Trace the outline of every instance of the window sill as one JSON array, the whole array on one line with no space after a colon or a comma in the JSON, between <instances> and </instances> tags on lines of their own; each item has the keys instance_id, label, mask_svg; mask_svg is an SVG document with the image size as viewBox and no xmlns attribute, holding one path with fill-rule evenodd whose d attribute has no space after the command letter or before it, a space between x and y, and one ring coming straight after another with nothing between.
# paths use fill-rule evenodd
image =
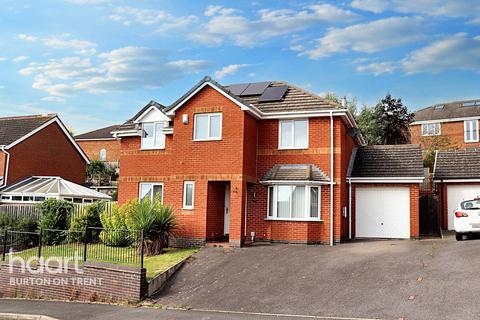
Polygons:
<instances>
[{"instance_id":1,"label":"window sill","mask_svg":"<svg viewBox=\"0 0 480 320\"><path fill-rule=\"evenodd\" d=\"M473 140L469 141L463 141L466 143L477 143L480 141L478 140Z\"/></svg>"},{"instance_id":2,"label":"window sill","mask_svg":"<svg viewBox=\"0 0 480 320\"><path fill-rule=\"evenodd\" d=\"M265 221L281 221L304 222L324 222L324 220L320 219L292 219L284 218L286 219L278 218L267 218L269 217L265 218Z\"/></svg>"},{"instance_id":3,"label":"window sill","mask_svg":"<svg viewBox=\"0 0 480 320\"><path fill-rule=\"evenodd\" d=\"M216 138L214 139L193 139L192 141L197 142L201 142L216 141L220 141L223 139L221 138Z\"/></svg>"},{"instance_id":4,"label":"window sill","mask_svg":"<svg viewBox=\"0 0 480 320\"><path fill-rule=\"evenodd\" d=\"M140 149L141 151L145 151L160 150L165 150L165 147L159 147L149 148L141 147Z\"/></svg>"},{"instance_id":5,"label":"window sill","mask_svg":"<svg viewBox=\"0 0 480 320\"><path fill-rule=\"evenodd\" d=\"M182 210L189 211L191 211L195 209L192 207L182 207Z\"/></svg>"},{"instance_id":6,"label":"window sill","mask_svg":"<svg viewBox=\"0 0 480 320\"><path fill-rule=\"evenodd\" d=\"M423 134L420 136L424 137L428 137L441 136L441 134Z\"/></svg>"},{"instance_id":7,"label":"window sill","mask_svg":"<svg viewBox=\"0 0 480 320\"><path fill-rule=\"evenodd\" d=\"M278 150L307 150L310 148L308 147L282 147L280 148L279 146Z\"/></svg>"}]
</instances>

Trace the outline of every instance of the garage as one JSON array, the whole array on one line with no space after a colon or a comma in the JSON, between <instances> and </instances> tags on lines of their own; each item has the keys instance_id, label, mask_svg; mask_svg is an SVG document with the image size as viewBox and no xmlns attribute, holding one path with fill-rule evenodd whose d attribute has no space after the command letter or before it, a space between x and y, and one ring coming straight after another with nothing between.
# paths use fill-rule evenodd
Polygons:
<instances>
[{"instance_id":1,"label":"garage","mask_svg":"<svg viewBox=\"0 0 480 320\"><path fill-rule=\"evenodd\" d=\"M356 238L410 238L410 192L408 187L358 187L356 191Z\"/></svg>"},{"instance_id":2,"label":"garage","mask_svg":"<svg viewBox=\"0 0 480 320\"><path fill-rule=\"evenodd\" d=\"M454 212L460 201L470 198L480 197L480 149L467 149L465 150L438 151L436 158L434 173L434 181L437 185L442 216L442 229L453 230Z\"/></svg>"},{"instance_id":3,"label":"garage","mask_svg":"<svg viewBox=\"0 0 480 320\"><path fill-rule=\"evenodd\" d=\"M369 145L356 148L350 164L348 175L349 189L351 201L349 210L350 214L349 229L350 238L371 238L406 239L419 237L419 185L424 179L423 159L420 145Z\"/></svg>"}]
</instances>

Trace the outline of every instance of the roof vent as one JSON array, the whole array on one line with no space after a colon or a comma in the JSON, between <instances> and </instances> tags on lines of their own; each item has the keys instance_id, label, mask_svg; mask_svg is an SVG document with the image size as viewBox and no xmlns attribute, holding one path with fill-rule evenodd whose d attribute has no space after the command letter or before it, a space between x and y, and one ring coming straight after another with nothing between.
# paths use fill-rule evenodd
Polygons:
<instances>
[{"instance_id":1,"label":"roof vent","mask_svg":"<svg viewBox=\"0 0 480 320\"><path fill-rule=\"evenodd\" d=\"M480 100L474 100L476 101L472 101L464 102L463 101L462 106L466 107L471 106L480 106Z\"/></svg>"}]
</instances>

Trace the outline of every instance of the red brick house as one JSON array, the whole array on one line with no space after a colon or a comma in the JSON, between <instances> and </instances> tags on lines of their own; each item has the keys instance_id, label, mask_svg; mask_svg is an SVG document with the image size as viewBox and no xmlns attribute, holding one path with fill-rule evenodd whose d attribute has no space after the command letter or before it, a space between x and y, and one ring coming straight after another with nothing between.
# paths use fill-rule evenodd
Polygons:
<instances>
[{"instance_id":1,"label":"red brick house","mask_svg":"<svg viewBox=\"0 0 480 320\"><path fill-rule=\"evenodd\" d=\"M9 186L19 181L32 176L59 176L69 181L82 185L85 181L85 170L88 158L70 134L57 115L37 116L27 116L0 118L0 164L1 180L0 187Z\"/></svg>"},{"instance_id":2,"label":"red brick house","mask_svg":"<svg viewBox=\"0 0 480 320\"><path fill-rule=\"evenodd\" d=\"M416 144L420 144L424 147L432 138L441 136L446 137L457 147L461 149L475 147L480 147L479 132L480 106L480 100L466 100L446 103L443 103L416 111L414 121L411 125L412 143Z\"/></svg>"},{"instance_id":3,"label":"red brick house","mask_svg":"<svg viewBox=\"0 0 480 320\"><path fill-rule=\"evenodd\" d=\"M76 141L80 146L88 157L93 160L99 160L111 163L118 163L120 158L120 140L113 137L112 131L114 131L119 125L110 126L81 134L74 137Z\"/></svg>"},{"instance_id":4,"label":"red brick house","mask_svg":"<svg viewBox=\"0 0 480 320\"><path fill-rule=\"evenodd\" d=\"M364 143L352 116L347 109L285 82L268 82L223 86L206 77L170 106L166 107L152 101L129 120L114 131L115 137L121 138L119 193L119 203L135 198L160 196L165 204L173 206L181 227L175 240L179 245L201 245L208 241L228 238L231 245L238 246L253 239L298 243L314 243L331 244L351 238L350 192L347 176L355 147Z\"/></svg>"}]
</instances>

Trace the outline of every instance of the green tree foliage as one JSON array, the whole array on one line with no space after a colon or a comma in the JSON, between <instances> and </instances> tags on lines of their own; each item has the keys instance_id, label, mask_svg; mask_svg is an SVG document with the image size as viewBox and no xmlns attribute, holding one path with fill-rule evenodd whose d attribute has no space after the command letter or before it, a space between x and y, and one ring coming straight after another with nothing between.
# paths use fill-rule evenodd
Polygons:
<instances>
[{"instance_id":1,"label":"green tree foliage","mask_svg":"<svg viewBox=\"0 0 480 320\"><path fill-rule=\"evenodd\" d=\"M97 202L90 205L84 207L82 211L77 215L72 218L70 222L69 235L69 241L72 242L83 241L84 233L87 227L101 228L102 226L100 219L100 215L105 209L105 202ZM95 232L92 236L97 238ZM97 239L89 239L91 242Z\"/></svg>"},{"instance_id":2,"label":"green tree foliage","mask_svg":"<svg viewBox=\"0 0 480 320\"><path fill-rule=\"evenodd\" d=\"M374 107L370 107L364 106L356 118L357 124L364 138L368 144L383 144L383 126L381 121L383 112L383 108L381 104L378 104Z\"/></svg>"},{"instance_id":3,"label":"green tree foliage","mask_svg":"<svg viewBox=\"0 0 480 320\"><path fill-rule=\"evenodd\" d=\"M6 213L0 213L0 231L7 229L24 231L31 232L36 231L38 225L36 219L29 217L14 218L10 215Z\"/></svg>"},{"instance_id":4,"label":"green tree foliage","mask_svg":"<svg viewBox=\"0 0 480 320\"><path fill-rule=\"evenodd\" d=\"M39 228L43 229L58 230L68 230L68 221L72 214L74 207L72 203L62 200L52 199L48 199L37 205L41 213L40 215ZM50 231L44 230L42 237L42 241L46 244L50 245L62 243L66 237L66 232Z\"/></svg>"},{"instance_id":5,"label":"green tree foliage","mask_svg":"<svg viewBox=\"0 0 480 320\"><path fill-rule=\"evenodd\" d=\"M87 179L89 182L99 186L104 185L109 185L111 180L116 176L116 169L113 167L108 165L104 162L99 160L91 160L86 169Z\"/></svg>"},{"instance_id":6,"label":"green tree foliage","mask_svg":"<svg viewBox=\"0 0 480 320\"><path fill-rule=\"evenodd\" d=\"M102 243L108 246L121 247L128 246L132 244L132 240L130 236L125 222L127 217L126 214L128 203L120 208L117 204L113 204L110 212L105 210L100 216L101 223L104 230L100 234L100 239Z\"/></svg>"},{"instance_id":7,"label":"green tree foliage","mask_svg":"<svg viewBox=\"0 0 480 320\"><path fill-rule=\"evenodd\" d=\"M400 98L397 99L393 98L388 93L385 98L380 101L383 108L382 120L383 138L383 144L406 144L410 143L410 125L414 118L414 114L408 112L407 107L402 102Z\"/></svg>"},{"instance_id":8,"label":"green tree foliage","mask_svg":"<svg viewBox=\"0 0 480 320\"><path fill-rule=\"evenodd\" d=\"M424 166L429 168L432 173L433 171L433 167L434 167L436 151L441 150L455 150L460 148L456 143L451 141L447 136L431 136L429 137L423 137L422 142L424 146Z\"/></svg>"}]
</instances>

